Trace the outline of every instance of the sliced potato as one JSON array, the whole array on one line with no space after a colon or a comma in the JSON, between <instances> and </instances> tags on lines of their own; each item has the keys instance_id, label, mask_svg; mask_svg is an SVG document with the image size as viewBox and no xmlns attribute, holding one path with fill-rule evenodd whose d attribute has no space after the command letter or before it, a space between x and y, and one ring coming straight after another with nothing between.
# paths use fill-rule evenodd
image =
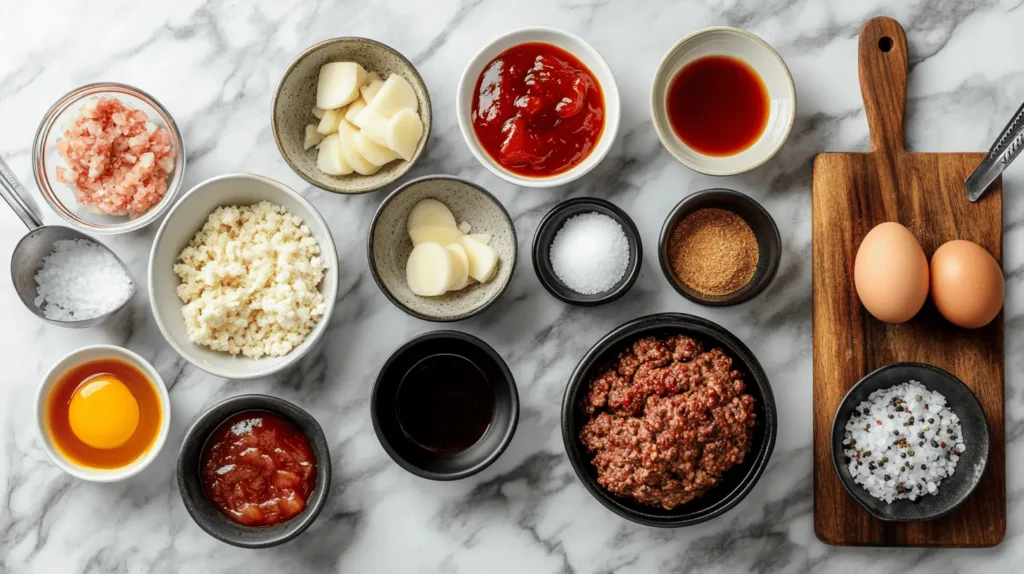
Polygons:
<instances>
[{"instance_id":1,"label":"sliced potato","mask_svg":"<svg viewBox=\"0 0 1024 574\"><path fill-rule=\"evenodd\" d=\"M381 146L374 142L361 132L357 131L354 136L354 140L356 147L362 156L368 161L376 166L382 166L398 158L398 155L388 148Z\"/></svg>"},{"instance_id":2,"label":"sliced potato","mask_svg":"<svg viewBox=\"0 0 1024 574\"><path fill-rule=\"evenodd\" d=\"M453 229L448 227L432 225L421 225L409 231L414 246L423 243L431 242L440 244L444 246L459 242L463 234L457 229Z\"/></svg>"},{"instance_id":3,"label":"sliced potato","mask_svg":"<svg viewBox=\"0 0 1024 574\"><path fill-rule=\"evenodd\" d=\"M476 241L466 236L460 237L460 243L465 250L469 261L469 275L481 283L490 280L494 275L498 266L498 253L490 246Z\"/></svg>"},{"instance_id":4,"label":"sliced potato","mask_svg":"<svg viewBox=\"0 0 1024 574\"><path fill-rule=\"evenodd\" d=\"M468 273L469 265L468 257L464 248L458 243L454 243L446 246L446 248L453 256L453 283L449 286L449 290L460 290L464 288L468 285L470 278Z\"/></svg>"},{"instance_id":5,"label":"sliced potato","mask_svg":"<svg viewBox=\"0 0 1024 574\"><path fill-rule=\"evenodd\" d=\"M445 227L454 230L458 229L455 219L451 212L445 204L435 199L428 198L419 201L412 209L407 219L407 231L411 233L413 229L422 226L436 226Z\"/></svg>"},{"instance_id":6,"label":"sliced potato","mask_svg":"<svg viewBox=\"0 0 1024 574\"><path fill-rule=\"evenodd\" d=\"M322 119L326 110L323 109L316 106L315 105L312 109L312 115L318 119Z\"/></svg>"},{"instance_id":7,"label":"sliced potato","mask_svg":"<svg viewBox=\"0 0 1024 574\"><path fill-rule=\"evenodd\" d=\"M360 64L352 62L332 62L321 66L319 73L316 106L325 109L337 109L350 103L359 96L359 89L365 81L367 74Z\"/></svg>"},{"instance_id":8,"label":"sliced potato","mask_svg":"<svg viewBox=\"0 0 1024 574\"><path fill-rule=\"evenodd\" d=\"M491 235L487 233L480 233L476 234L467 234L468 238L488 246L491 240Z\"/></svg>"},{"instance_id":9,"label":"sliced potato","mask_svg":"<svg viewBox=\"0 0 1024 574\"><path fill-rule=\"evenodd\" d=\"M327 109L325 112L316 129L317 133L325 136L338 132L338 125L343 118L343 110L337 109Z\"/></svg>"},{"instance_id":10,"label":"sliced potato","mask_svg":"<svg viewBox=\"0 0 1024 574\"><path fill-rule=\"evenodd\" d=\"M414 247L407 262L407 282L410 289L414 294L421 296L438 296L445 293L455 277L455 271L453 263L454 258L448 250L439 244L427 242Z\"/></svg>"},{"instance_id":11,"label":"sliced potato","mask_svg":"<svg viewBox=\"0 0 1024 574\"><path fill-rule=\"evenodd\" d=\"M305 129L304 140L304 145L303 143L304 150L308 150L312 147L316 146L324 139L324 135L317 133L317 125L313 124L308 124Z\"/></svg>"},{"instance_id":12,"label":"sliced potato","mask_svg":"<svg viewBox=\"0 0 1024 574\"><path fill-rule=\"evenodd\" d=\"M360 89L363 100L368 103L374 98L384 84L384 81L375 73L370 73L367 78L367 82Z\"/></svg>"},{"instance_id":13,"label":"sliced potato","mask_svg":"<svg viewBox=\"0 0 1024 574\"><path fill-rule=\"evenodd\" d=\"M417 113L409 109L404 109L392 117L388 126L387 141L387 147L393 150L403 159L407 161L411 160L417 148L423 133L423 124Z\"/></svg>"},{"instance_id":14,"label":"sliced potato","mask_svg":"<svg viewBox=\"0 0 1024 574\"><path fill-rule=\"evenodd\" d=\"M392 74L383 84L375 95L367 102L367 109L372 109L377 113L387 118L391 118L401 110L410 109L414 113L418 111L418 101L411 85L400 75Z\"/></svg>"},{"instance_id":15,"label":"sliced potato","mask_svg":"<svg viewBox=\"0 0 1024 574\"><path fill-rule=\"evenodd\" d=\"M361 98L357 99L347 106L344 116L346 120L352 123L355 118L366 106L365 102Z\"/></svg>"},{"instance_id":16,"label":"sliced potato","mask_svg":"<svg viewBox=\"0 0 1024 574\"><path fill-rule=\"evenodd\" d=\"M379 167L366 160L359 152L355 140L355 135L359 133L357 129L350 123L342 119L338 127L338 132L341 139L341 153L348 164L351 165L354 171L362 175L372 175L378 171Z\"/></svg>"},{"instance_id":17,"label":"sliced potato","mask_svg":"<svg viewBox=\"0 0 1024 574\"><path fill-rule=\"evenodd\" d=\"M340 148L341 144L339 134L335 133L324 138L319 147L317 162L317 166L319 170L329 175L346 175L352 173L353 169L344 159L341 153Z\"/></svg>"},{"instance_id":18,"label":"sliced potato","mask_svg":"<svg viewBox=\"0 0 1024 574\"><path fill-rule=\"evenodd\" d=\"M367 105L361 112L357 114L351 123L359 128L366 136L379 145L390 148L388 143L389 119L374 111Z\"/></svg>"}]
</instances>

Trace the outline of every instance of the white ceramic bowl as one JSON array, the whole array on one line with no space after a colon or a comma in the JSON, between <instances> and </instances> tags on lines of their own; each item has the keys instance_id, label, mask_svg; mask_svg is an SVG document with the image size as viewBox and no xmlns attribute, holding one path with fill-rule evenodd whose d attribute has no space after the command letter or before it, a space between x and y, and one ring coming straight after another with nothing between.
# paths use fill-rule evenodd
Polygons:
<instances>
[{"instance_id":1,"label":"white ceramic bowl","mask_svg":"<svg viewBox=\"0 0 1024 574\"><path fill-rule=\"evenodd\" d=\"M532 27L515 30L497 38L482 48L470 61L461 77L456 100L456 114L462 134L470 150L480 163L498 177L519 186L541 188L558 186L574 181L593 169L606 157L616 137L620 119L620 102L618 88L612 71L601 55L589 44L577 36L561 30L545 27ZM496 162L479 144L472 125L472 100L478 78L488 64L503 51L513 46L528 42L541 42L555 45L571 53L590 69L602 89L605 111L605 126L595 148L581 163L566 171L549 177L527 177L511 172Z\"/></svg>"},{"instance_id":2,"label":"white ceramic bowl","mask_svg":"<svg viewBox=\"0 0 1024 574\"><path fill-rule=\"evenodd\" d=\"M151 252L148 273L148 285L151 307L158 327L169 344L183 357L197 367L211 374L230 379L250 379L270 375L288 367L305 355L325 333L332 314L337 294L339 262L334 241L327 224L317 210L301 195L279 182L253 174L229 174L209 179L193 187L175 204L157 232ZM254 359L239 355L235 356L196 345L189 340L181 311L182 303L175 291L181 280L172 269L179 255L217 207L235 205L251 205L265 200L281 206L302 219L318 242L327 269L320 287L327 308L324 315L302 343L285 356Z\"/></svg>"},{"instance_id":3,"label":"white ceramic bowl","mask_svg":"<svg viewBox=\"0 0 1024 574\"><path fill-rule=\"evenodd\" d=\"M36 400L35 415L38 430L44 450L59 468L73 477L90 482L106 483L124 480L141 472L156 458L165 443L168 434L171 416L171 407L169 397L163 380L150 363L134 352L120 347L109 345L94 345L75 350L61 359L48 371L38 389ZM118 359L133 365L147 376L156 389L162 411L162 421L157 439L149 450L127 466L115 469L97 469L79 465L68 460L57 449L46 426L46 405L51 390L60 376L73 367L86 362L111 358Z\"/></svg>"},{"instance_id":4,"label":"white ceramic bowl","mask_svg":"<svg viewBox=\"0 0 1024 574\"><path fill-rule=\"evenodd\" d=\"M776 154L790 134L796 118L796 92L790 72L780 55L768 44L758 37L746 31L729 27L713 27L699 30L683 38L664 57L656 73L651 92L651 112L654 126L663 145L677 160L692 169L705 174L719 176L738 174L758 167ZM770 101L768 122L760 138L748 148L734 155L721 157L704 155L687 146L674 132L668 119L666 108L667 93L672 80L685 65L699 58L711 55L727 55L743 60L755 70L767 88Z\"/></svg>"}]
</instances>

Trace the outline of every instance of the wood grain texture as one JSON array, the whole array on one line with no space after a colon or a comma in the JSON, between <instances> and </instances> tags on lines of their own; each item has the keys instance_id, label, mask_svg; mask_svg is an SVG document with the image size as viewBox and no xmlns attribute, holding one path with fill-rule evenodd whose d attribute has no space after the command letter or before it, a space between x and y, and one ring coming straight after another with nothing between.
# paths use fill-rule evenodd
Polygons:
<instances>
[{"instance_id":1,"label":"wood grain texture","mask_svg":"<svg viewBox=\"0 0 1024 574\"><path fill-rule=\"evenodd\" d=\"M873 18L861 29L859 44L860 81L871 137L871 151L864 153L821 153L814 159L812 200L813 268L814 509L816 534L824 543L840 545L962 547L995 546L1003 540L1006 524L1003 314L981 330L963 330L945 321L929 301L917 316L905 324L889 325L876 320L861 305L854 289L853 267L856 251L867 232L880 222L899 221L916 235L928 257L944 242L962 238L982 245L1001 263L1002 250L1002 193L1000 180L978 203L969 203L963 181L984 157L982 153L910 153L905 150L903 121L907 89L907 43L902 27L890 18ZM845 393L863 376L881 366L898 361L918 361L935 365L957 375L976 394L986 413L991 435L990 461L978 489L962 507L944 518L924 523L888 523L870 516L843 488L830 460L831 421Z\"/></svg>"}]
</instances>

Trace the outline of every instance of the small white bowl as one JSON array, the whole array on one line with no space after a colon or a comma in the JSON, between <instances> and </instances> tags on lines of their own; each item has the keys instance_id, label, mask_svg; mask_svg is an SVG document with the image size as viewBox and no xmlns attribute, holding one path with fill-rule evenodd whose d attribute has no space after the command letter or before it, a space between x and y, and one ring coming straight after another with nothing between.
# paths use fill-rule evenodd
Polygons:
<instances>
[{"instance_id":1,"label":"small white bowl","mask_svg":"<svg viewBox=\"0 0 1024 574\"><path fill-rule=\"evenodd\" d=\"M596 49L579 37L564 31L547 27L531 27L512 31L497 38L482 48L470 61L461 77L456 100L456 114L462 134L470 150L480 163L499 178L521 187L546 188L565 184L575 180L592 170L606 157L616 137L620 119L620 102L617 84L611 69ZM478 78L488 64L501 53L510 47L529 42L541 42L555 45L571 53L590 69L600 86L604 98L605 124L599 140L589 155L580 163L567 171L548 177L527 177L511 172L496 162L478 142L472 124L472 102Z\"/></svg>"},{"instance_id":2,"label":"small white bowl","mask_svg":"<svg viewBox=\"0 0 1024 574\"><path fill-rule=\"evenodd\" d=\"M61 470L78 479L91 482L104 483L120 481L139 474L156 458L165 443L169 430L171 415L171 406L168 393L162 378L150 363L134 352L120 347L109 345L94 345L75 350L61 359L48 371L38 389L36 398L35 415L38 430L43 447L47 454ZM162 412L162 421L157 439L149 450L127 466L115 469L100 469L84 466L71 462L60 453L54 444L46 425L46 405L52 388L61 375L77 365L91 361L111 358L121 360L134 366L144 373L156 389Z\"/></svg>"},{"instance_id":3,"label":"small white bowl","mask_svg":"<svg viewBox=\"0 0 1024 574\"><path fill-rule=\"evenodd\" d=\"M774 156L786 141L794 125L796 114L796 92L790 71L781 57L771 46L755 35L740 29L729 27L712 27L696 31L680 40L664 57L655 75L651 91L651 112L654 126L663 145L676 159L691 169L708 175L723 176L745 172L760 166ZM753 145L734 155L721 157L704 155L689 147L676 135L669 122L666 107L667 93L672 80L681 69L692 61L710 55L732 56L745 62L757 72L767 89L770 101L768 121L763 133Z\"/></svg>"},{"instance_id":4,"label":"small white bowl","mask_svg":"<svg viewBox=\"0 0 1024 574\"><path fill-rule=\"evenodd\" d=\"M181 197L159 228L152 247L148 271L148 287L151 307L157 324L166 341L183 357L197 367L213 375L229 379L253 379L276 373L295 363L313 347L326 331L332 315L338 288L339 266L337 251L329 227L315 207L298 193L281 183L262 176L251 174L228 174L209 179L198 184ZM236 356L202 347L189 340L181 310L182 304L175 291L181 280L172 270L177 258L218 206L250 205L266 201L282 206L289 212L301 218L319 244L322 258L327 268L320 287L327 308L324 315L302 343L285 356L254 359L240 355Z\"/></svg>"}]
</instances>

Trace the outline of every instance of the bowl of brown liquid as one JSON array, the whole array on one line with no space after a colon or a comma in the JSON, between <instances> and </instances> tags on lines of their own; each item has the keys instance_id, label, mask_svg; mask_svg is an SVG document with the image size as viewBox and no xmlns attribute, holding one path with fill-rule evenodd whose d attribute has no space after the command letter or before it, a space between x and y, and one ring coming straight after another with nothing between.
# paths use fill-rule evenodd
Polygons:
<instances>
[{"instance_id":1,"label":"bowl of brown liquid","mask_svg":"<svg viewBox=\"0 0 1024 574\"><path fill-rule=\"evenodd\" d=\"M720 176L738 174L758 167L774 156L788 138L796 118L796 93L791 74L782 58L770 45L751 33L732 27L713 27L697 31L680 40L664 57L656 73L651 92L651 115L659 138L667 150L681 163L701 173Z\"/></svg>"},{"instance_id":2,"label":"bowl of brown liquid","mask_svg":"<svg viewBox=\"0 0 1024 574\"><path fill-rule=\"evenodd\" d=\"M458 331L436 331L417 336L398 348L382 366L375 382L371 398L371 417L375 432L383 448L394 461L413 474L433 480L456 480L476 474L497 460L512 440L518 423L519 409L518 391L511 372L502 358L492 347L476 337Z\"/></svg>"}]
</instances>

